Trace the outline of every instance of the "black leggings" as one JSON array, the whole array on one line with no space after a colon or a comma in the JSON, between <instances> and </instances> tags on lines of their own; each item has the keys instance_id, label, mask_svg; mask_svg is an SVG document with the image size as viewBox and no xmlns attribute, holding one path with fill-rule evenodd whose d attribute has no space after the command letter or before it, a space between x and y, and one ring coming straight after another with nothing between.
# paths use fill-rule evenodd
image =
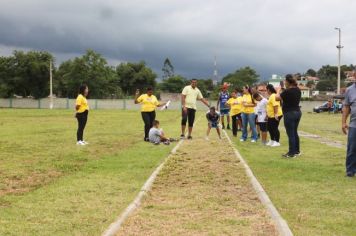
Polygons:
<instances>
[{"instance_id":1,"label":"black leggings","mask_svg":"<svg viewBox=\"0 0 356 236\"><path fill-rule=\"evenodd\" d=\"M77 137L77 141L83 141L83 135L85 127L87 122L88 114L88 110L85 111L81 113L77 113L76 116L76 117L78 121Z\"/></svg>"},{"instance_id":2,"label":"black leggings","mask_svg":"<svg viewBox=\"0 0 356 236\"><path fill-rule=\"evenodd\" d=\"M156 115L155 111L151 111L153 112L141 112L142 118L144 122L144 132L145 136L144 137L148 139L149 134L149 130L151 129L153 122L155 119Z\"/></svg>"},{"instance_id":3,"label":"black leggings","mask_svg":"<svg viewBox=\"0 0 356 236\"><path fill-rule=\"evenodd\" d=\"M189 127L193 127L194 122L195 118L195 114L196 110L195 109L187 108L187 113L185 113L182 109L182 118L181 125L186 126L187 121L188 119L188 123Z\"/></svg>"},{"instance_id":4,"label":"black leggings","mask_svg":"<svg viewBox=\"0 0 356 236\"><path fill-rule=\"evenodd\" d=\"M241 115L240 113L232 116L231 115L232 121L232 132L235 137L237 135L238 127L238 120L241 120Z\"/></svg>"},{"instance_id":5,"label":"black leggings","mask_svg":"<svg viewBox=\"0 0 356 236\"><path fill-rule=\"evenodd\" d=\"M278 128L280 121L283 116L279 116L277 121L275 118L268 118L268 124L267 122L268 129L270 136L271 140L278 142L279 142L280 138L280 133Z\"/></svg>"}]
</instances>

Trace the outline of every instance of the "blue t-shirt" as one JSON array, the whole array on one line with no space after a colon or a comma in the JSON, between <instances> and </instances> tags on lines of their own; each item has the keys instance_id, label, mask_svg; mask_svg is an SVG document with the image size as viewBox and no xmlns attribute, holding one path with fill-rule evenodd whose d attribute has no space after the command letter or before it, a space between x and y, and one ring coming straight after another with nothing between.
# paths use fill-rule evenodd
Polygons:
<instances>
[{"instance_id":1,"label":"blue t-shirt","mask_svg":"<svg viewBox=\"0 0 356 236\"><path fill-rule=\"evenodd\" d=\"M220 108L221 110L228 109L230 108L226 106L225 105L228 100L229 100L230 96L228 92L220 92L219 94Z\"/></svg>"}]
</instances>

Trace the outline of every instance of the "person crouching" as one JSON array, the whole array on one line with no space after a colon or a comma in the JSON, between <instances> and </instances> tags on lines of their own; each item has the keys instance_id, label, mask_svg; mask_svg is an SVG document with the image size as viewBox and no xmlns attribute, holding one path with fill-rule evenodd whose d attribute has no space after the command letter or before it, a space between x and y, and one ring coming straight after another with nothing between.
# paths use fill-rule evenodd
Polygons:
<instances>
[{"instance_id":1,"label":"person crouching","mask_svg":"<svg viewBox=\"0 0 356 236\"><path fill-rule=\"evenodd\" d=\"M220 130L219 126L218 126L220 118L220 114L215 109L215 107L210 107L210 110L207 112L206 117L208 121L208 127L207 131L206 140L209 140L209 138L208 138L211 128L216 128L219 138L220 139L221 139Z\"/></svg>"}]
</instances>

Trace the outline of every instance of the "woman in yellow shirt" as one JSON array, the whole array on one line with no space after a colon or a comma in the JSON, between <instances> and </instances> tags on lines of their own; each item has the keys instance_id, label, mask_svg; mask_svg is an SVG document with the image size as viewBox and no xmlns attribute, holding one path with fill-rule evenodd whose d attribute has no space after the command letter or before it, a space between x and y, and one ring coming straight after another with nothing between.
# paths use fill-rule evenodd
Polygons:
<instances>
[{"instance_id":1,"label":"woman in yellow shirt","mask_svg":"<svg viewBox=\"0 0 356 236\"><path fill-rule=\"evenodd\" d=\"M237 135L238 127L241 127L241 118L242 100L242 96L237 97L237 90L236 90L231 93L231 97L226 103L230 108L230 113L232 120L232 132L234 137L238 136Z\"/></svg>"},{"instance_id":2,"label":"woman in yellow shirt","mask_svg":"<svg viewBox=\"0 0 356 236\"><path fill-rule=\"evenodd\" d=\"M159 103L159 102L155 95L153 95L153 89L151 88L147 88L147 90L146 94L144 94L140 95L140 91L138 89L136 90L135 99L135 104L141 104L141 113L144 124L144 141L150 142L149 141L149 131L152 126L153 126L153 122L155 119L156 115L155 111L156 107L158 107L166 105L166 103Z\"/></svg>"},{"instance_id":3,"label":"woman in yellow shirt","mask_svg":"<svg viewBox=\"0 0 356 236\"><path fill-rule=\"evenodd\" d=\"M270 140L266 145L273 147L277 147L280 146L280 133L278 128L280 121L283 116L283 115L280 102L276 100L276 91L273 85L269 84L268 84L266 88L267 88L267 92L269 96L268 102L267 105L267 111L268 121L267 123L268 129L270 136Z\"/></svg>"},{"instance_id":4,"label":"woman in yellow shirt","mask_svg":"<svg viewBox=\"0 0 356 236\"><path fill-rule=\"evenodd\" d=\"M256 122L255 118L256 116L254 110L254 106L255 108L256 104L252 96L252 92L250 87L249 86L245 86L243 87L242 106L242 122L243 130L242 135L240 141L242 142L246 141L248 135L247 128L248 123L250 127L252 131L251 143L252 142L256 142L257 140Z\"/></svg>"},{"instance_id":5,"label":"woman in yellow shirt","mask_svg":"<svg viewBox=\"0 0 356 236\"><path fill-rule=\"evenodd\" d=\"M76 117L78 122L77 137L77 145L87 145L88 143L83 139L83 135L85 127L87 122L89 109L88 103L86 98L88 94L89 90L86 84L83 85L81 85L79 89L79 93L76 99L76 107L75 105L76 113Z\"/></svg>"}]
</instances>

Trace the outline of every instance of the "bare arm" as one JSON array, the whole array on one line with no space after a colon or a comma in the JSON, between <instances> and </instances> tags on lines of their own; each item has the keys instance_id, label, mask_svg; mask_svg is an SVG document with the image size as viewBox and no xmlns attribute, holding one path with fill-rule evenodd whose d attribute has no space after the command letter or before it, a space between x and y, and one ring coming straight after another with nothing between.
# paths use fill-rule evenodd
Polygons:
<instances>
[{"instance_id":1,"label":"bare arm","mask_svg":"<svg viewBox=\"0 0 356 236\"><path fill-rule=\"evenodd\" d=\"M347 134L348 129L347 120L348 117L350 113L350 106L348 105L344 105L343 109L342 110L342 130L344 134Z\"/></svg>"},{"instance_id":2,"label":"bare arm","mask_svg":"<svg viewBox=\"0 0 356 236\"><path fill-rule=\"evenodd\" d=\"M209 109L210 107L209 102L204 98L200 99L201 102L205 104Z\"/></svg>"},{"instance_id":3,"label":"bare arm","mask_svg":"<svg viewBox=\"0 0 356 236\"><path fill-rule=\"evenodd\" d=\"M166 105L168 103L166 102L162 103L161 102L158 106L157 104L157 107L161 107Z\"/></svg>"},{"instance_id":4,"label":"bare arm","mask_svg":"<svg viewBox=\"0 0 356 236\"><path fill-rule=\"evenodd\" d=\"M135 98L134 103L137 104L139 103L137 100L140 94L139 95L139 90L137 89L135 94Z\"/></svg>"}]
</instances>

